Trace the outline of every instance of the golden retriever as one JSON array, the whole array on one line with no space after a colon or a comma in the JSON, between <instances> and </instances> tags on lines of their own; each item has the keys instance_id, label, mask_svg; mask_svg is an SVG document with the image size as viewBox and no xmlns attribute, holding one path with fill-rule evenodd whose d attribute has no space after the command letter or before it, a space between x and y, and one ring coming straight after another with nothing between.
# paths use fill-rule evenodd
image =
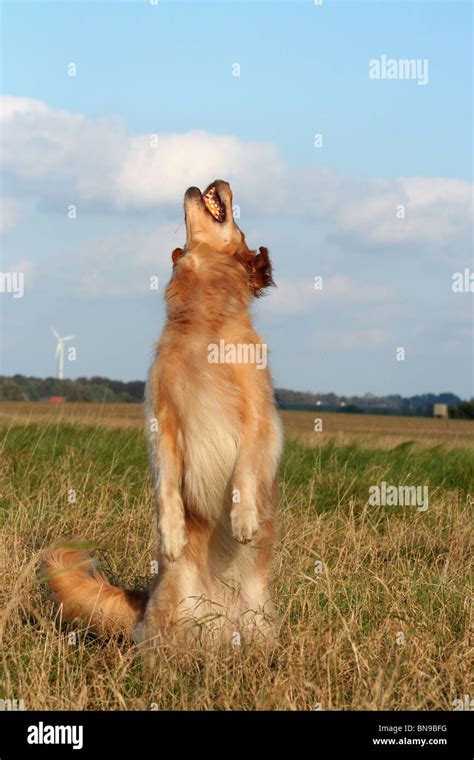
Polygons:
<instances>
[{"instance_id":1,"label":"golden retriever","mask_svg":"<svg viewBox=\"0 0 474 760\"><path fill-rule=\"evenodd\" d=\"M267 248L251 251L233 217L232 195L229 183L216 179L203 194L196 187L188 188L184 198L186 245L172 252L173 273L166 291L167 319L147 381L145 398L147 435L158 517L159 547L159 573L148 593L113 588L82 551L71 546L56 547L45 560L49 585L63 609L63 619L81 621L104 633L128 630L140 642L149 642L191 631L193 636L236 644L241 636L274 640L275 614L267 582L276 530L277 469L283 440L266 359L266 347L253 329L249 306L274 282Z\"/></svg>"}]
</instances>

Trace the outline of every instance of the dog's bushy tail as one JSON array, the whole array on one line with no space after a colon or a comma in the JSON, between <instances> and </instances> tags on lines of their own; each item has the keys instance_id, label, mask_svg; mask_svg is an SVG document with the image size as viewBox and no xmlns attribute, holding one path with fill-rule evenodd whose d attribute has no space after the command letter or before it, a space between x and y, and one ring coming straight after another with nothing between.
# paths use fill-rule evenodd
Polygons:
<instances>
[{"instance_id":1,"label":"dog's bushy tail","mask_svg":"<svg viewBox=\"0 0 474 760\"><path fill-rule=\"evenodd\" d=\"M85 550L72 545L62 545L49 551L44 563L44 576L58 603L62 605L62 616L64 620L79 622L91 627L99 634L108 635L119 633L130 634L133 628L143 617L148 599L148 591L122 589L111 585L104 575L97 570L92 559Z\"/></svg>"}]
</instances>

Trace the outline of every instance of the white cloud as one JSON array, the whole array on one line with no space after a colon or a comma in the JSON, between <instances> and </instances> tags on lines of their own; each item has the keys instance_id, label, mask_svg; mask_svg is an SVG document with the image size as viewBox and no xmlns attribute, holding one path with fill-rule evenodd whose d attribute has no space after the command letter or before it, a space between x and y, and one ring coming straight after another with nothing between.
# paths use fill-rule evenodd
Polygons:
<instances>
[{"instance_id":1,"label":"white cloud","mask_svg":"<svg viewBox=\"0 0 474 760\"><path fill-rule=\"evenodd\" d=\"M34 264L31 260L24 259L20 259L12 263L8 266L7 271L12 272L20 272L29 277L31 277L34 273L36 268Z\"/></svg>"},{"instance_id":2,"label":"white cloud","mask_svg":"<svg viewBox=\"0 0 474 760\"><path fill-rule=\"evenodd\" d=\"M338 216L339 227L342 231L353 233L372 244L415 243L442 244L470 229L472 222L472 184L463 180L427 178L400 178L393 180L376 180L371 183L360 193L359 197L350 197L342 203Z\"/></svg>"},{"instance_id":3,"label":"white cloud","mask_svg":"<svg viewBox=\"0 0 474 760\"><path fill-rule=\"evenodd\" d=\"M136 136L130 139L126 153L116 175L116 202L121 207L144 207L170 202L181 202L185 189L192 184L203 188L214 178L221 177L245 186L247 195L251 198L257 198L262 187L274 186L283 170L273 146L263 143L245 143L232 136L213 135L205 132L194 131L183 134L175 134L159 136L157 148L150 147L150 136Z\"/></svg>"},{"instance_id":4,"label":"white cloud","mask_svg":"<svg viewBox=\"0 0 474 760\"><path fill-rule=\"evenodd\" d=\"M0 199L0 235L4 234L14 227L18 219L20 212L20 205L14 200L3 195Z\"/></svg>"},{"instance_id":5,"label":"white cloud","mask_svg":"<svg viewBox=\"0 0 474 760\"><path fill-rule=\"evenodd\" d=\"M313 345L323 348L359 349L372 348L382 346L387 346L392 338L392 331L384 327L362 327L359 329L336 329L328 331L322 331L313 337Z\"/></svg>"},{"instance_id":6,"label":"white cloud","mask_svg":"<svg viewBox=\"0 0 474 760\"><path fill-rule=\"evenodd\" d=\"M120 119L91 119L50 108L46 104L32 100L4 96L0 101L2 127L3 169L12 184L25 194L37 197L48 204L82 203L86 205L121 210L144 209L170 203L181 203L185 189L194 183L203 187L216 177L223 177L245 188L250 197L257 198L264 189L275 184L285 171L272 144L242 141L232 136L218 135L197 131L180 134L158 135L157 147L153 147L152 134L129 135Z\"/></svg>"},{"instance_id":7,"label":"white cloud","mask_svg":"<svg viewBox=\"0 0 474 760\"><path fill-rule=\"evenodd\" d=\"M263 298L261 302L258 304L259 310L289 314L301 314L309 312L314 308L315 302L315 293L313 283L310 279L306 279L291 280L283 278L278 278L277 287L269 292L268 297Z\"/></svg>"},{"instance_id":8,"label":"white cloud","mask_svg":"<svg viewBox=\"0 0 474 760\"><path fill-rule=\"evenodd\" d=\"M428 178L404 178L367 180L347 179L328 170L314 169L293 169L287 166L272 143L244 141L232 135L219 135L201 131L158 135L157 147L153 147L151 134L130 134L119 118L93 119L59 110L32 99L5 96L0 100L3 170L14 195L37 198L46 208L63 209L72 202L84 210L134 211L181 203L184 190L193 183L202 187L216 177L227 178L238 192L235 202L263 213L302 217L322 223L332 235L349 236L369 246L388 244L418 244L443 245L469 233L472 222L472 184L461 180ZM396 211L400 204L405 205L405 219L397 219Z\"/></svg>"},{"instance_id":9,"label":"white cloud","mask_svg":"<svg viewBox=\"0 0 474 760\"><path fill-rule=\"evenodd\" d=\"M348 276L337 274L339 275L323 276L321 289L315 289L314 280L309 277L305 279L301 278L292 280L283 278L277 278L277 288L271 291L268 298L262 299L262 311L277 312L288 314L301 314L308 313L319 307L346 306L357 304L370 304L384 302L393 294L393 289L383 285L368 285Z\"/></svg>"},{"instance_id":10,"label":"white cloud","mask_svg":"<svg viewBox=\"0 0 474 760\"><path fill-rule=\"evenodd\" d=\"M70 252L67 259L57 263L57 268L73 294L83 299L108 298L131 298L153 292L150 287L150 278L159 277L158 293L160 300L170 275L172 250L182 243L183 231L172 224L162 224L149 231L142 231L134 229L115 235L96 239L78 250Z\"/></svg>"}]
</instances>

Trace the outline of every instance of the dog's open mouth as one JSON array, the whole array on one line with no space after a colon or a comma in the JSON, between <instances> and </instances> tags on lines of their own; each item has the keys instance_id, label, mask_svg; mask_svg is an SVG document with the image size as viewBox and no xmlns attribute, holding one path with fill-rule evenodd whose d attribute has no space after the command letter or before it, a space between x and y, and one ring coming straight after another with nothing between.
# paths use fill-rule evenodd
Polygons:
<instances>
[{"instance_id":1,"label":"dog's open mouth","mask_svg":"<svg viewBox=\"0 0 474 760\"><path fill-rule=\"evenodd\" d=\"M225 208L219 197L215 186L211 185L205 192L203 195L203 200L206 208L213 217L213 218L219 222L225 222Z\"/></svg>"}]
</instances>

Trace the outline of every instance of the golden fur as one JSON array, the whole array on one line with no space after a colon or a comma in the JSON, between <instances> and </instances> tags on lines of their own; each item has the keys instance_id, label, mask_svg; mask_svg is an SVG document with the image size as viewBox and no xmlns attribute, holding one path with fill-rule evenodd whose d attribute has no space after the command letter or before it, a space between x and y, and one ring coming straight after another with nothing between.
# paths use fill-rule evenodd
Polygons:
<instances>
[{"instance_id":1,"label":"golden fur","mask_svg":"<svg viewBox=\"0 0 474 760\"><path fill-rule=\"evenodd\" d=\"M254 330L248 309L254 296L258 296L273 282L267 249L261 248L258 254L249 250L232 214L232 195L228 183L218 180L212 184L225 209L225 222L216 221L207 211L200 190L191 187L185 195L186 247L173 251L173 275L166 291L167 319L148 378L145 402L147 432L160 538L159 574L148 595L114 588L96 571L89 575L85 555L71 548L55 549L46 561L50 587L63 607L63 618L83 620L102 632L133 629L136 641L147 642L189 631L196 637L238 643L238 636L273 635L275 616L268 586L268 574L275 534L276 479L282 439L268 368L251 363L209 363L209 346L223 340L229 346L262 344Z\"/></svg>"}]
</instances>

